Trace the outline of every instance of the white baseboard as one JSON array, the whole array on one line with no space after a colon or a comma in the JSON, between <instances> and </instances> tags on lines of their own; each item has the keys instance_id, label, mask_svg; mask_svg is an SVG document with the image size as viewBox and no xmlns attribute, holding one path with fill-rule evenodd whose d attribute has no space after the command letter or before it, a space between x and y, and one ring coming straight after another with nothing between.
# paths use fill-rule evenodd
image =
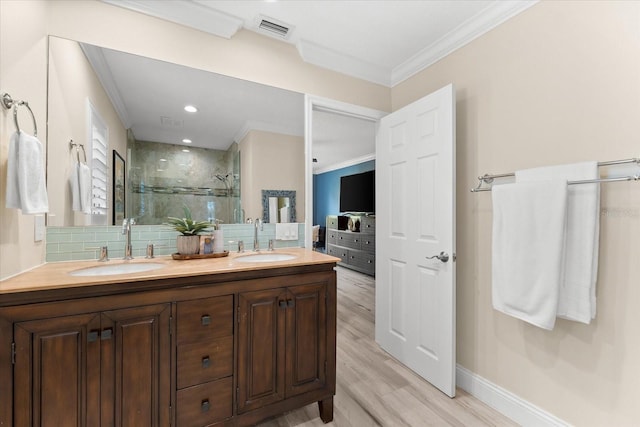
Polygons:
<instances>
[{"instance_id":1,"label":"white baseboard","mask_svg":"<svg viewBox=\"0 0 640 427\"><path fill-rule=\"evenodd\" d=\"M549 413L526 401L518 396L483 378L461 366L457 364L456 371L456 385L484 403L521 425L526 427L528 426L543 427L564 427L569 426L569 424Z\"/></svg>"}]
</instances>

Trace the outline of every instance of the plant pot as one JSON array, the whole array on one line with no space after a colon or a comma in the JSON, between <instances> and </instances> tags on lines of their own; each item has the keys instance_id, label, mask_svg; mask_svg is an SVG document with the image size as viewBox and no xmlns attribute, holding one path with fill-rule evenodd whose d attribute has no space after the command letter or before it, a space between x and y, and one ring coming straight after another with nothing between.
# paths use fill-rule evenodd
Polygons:
<instances>
[{"instance_id":1,"label":"plant pot","mask_svg":"<svg viewBox=\"0 0 640 427\"><path fill-rule=\"evenodd\" d=\"M191 255L199 253L200 237L197 235L188 235L190 236L183 235L179 235L176 239L177 252L182 255Z\"/></svg>"}]
</instances>

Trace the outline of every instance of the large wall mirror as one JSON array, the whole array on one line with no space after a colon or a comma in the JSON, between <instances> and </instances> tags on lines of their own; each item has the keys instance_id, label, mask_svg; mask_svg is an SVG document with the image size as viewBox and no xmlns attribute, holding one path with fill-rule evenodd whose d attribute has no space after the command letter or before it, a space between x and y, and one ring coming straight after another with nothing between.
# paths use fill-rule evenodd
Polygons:
<instances>
[{"instance_id":1,"label":"large wall mirror","mask_svg":"<svg viewBox=\"0 0 640 427\"><path fill-rule=\"evenodd\" d=\"M49 225L64 226L109 225L113 217L113 158L120 158L126 170L125 200L117 199L117 209L124 207L124 216L136 218L138 224L161 224L170 216L181 216L184 203L191 208L194 218L232 223L243 217L239 212L248 208L247 217L263 216L261 190L281 187L283 182L304 182L304 95L196 69L50 36L49 49L47 179L50 202ZM83 163L91 170L90 179L80 174ZM80 182L74 188L70 183L72 174L78 174ZM286 158L287 162L275 164L269 158ZM198 112L184 111L187 104L196 107ZM298 190L298 196L304 198L304 184ZM89 205L77 201L90 196Z\"/></svg>"}]
</instances>

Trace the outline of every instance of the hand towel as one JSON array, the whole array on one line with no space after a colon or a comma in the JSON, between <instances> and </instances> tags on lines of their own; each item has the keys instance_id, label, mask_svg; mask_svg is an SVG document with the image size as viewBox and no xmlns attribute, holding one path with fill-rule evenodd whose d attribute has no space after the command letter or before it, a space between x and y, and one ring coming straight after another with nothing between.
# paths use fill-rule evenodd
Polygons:
<instances>
[{"instance_id":1,"label":"hand towel","mask_svg":"<svg viewBox=\"0 0 640 427\"><path fill-rule=\"evenodd\" d=\"M92 180L90 167L83 163L76 163L70 176L70 180L72 197L72 209L87 214L91 214L91 192Z\"/></svg>"},{"instance_id":2,"label":"hand towel","mask_svg":"<svg viewBox=\"0 0 640 427\"><path fill-rule=\"evenodd\" d=\"M6 207L11 208L21 209L23 214L40 214L48 212L48 200L46 187L42 145L39 140L23 131L13 133L10 140L7 169Z\"/></svg>"},{"instance_id":3,"label":"hand towel","mask_svg":"<svg viewBox=\"0 0 640 427\"><path fill-rule=\"evenodd\" d=\"M267 200L269 200L269 222L272 223L277 223L278 221L278 209L277 204L279 199L275 197L271 197Z\"/></svg>"},{"instance_id":4,"label":"hand towel","mask_svg":"<svg viewBox=\"0 0 640 427\"><path fill-rule=\"evenodd\" d=\"M566 181L557 181L506 184L494 186L492 190L493 210L492 281L492 302L495 309L550 331L555 324L560 284L563 274L563 262L567 191Z\"/></svg>"},{"instance_id":5,"label":"hand towel","mask_svg":"<svg viewBox=\"0 0 640 427\"><path fill-rule=\"evenodd\" d=\"M275 234L276 240L298 240L298 223L275 223L276 229Z\"/></svg>"},{"instance_id":6,"label":"hand towel","mask_svg":"<svg viewBox=\"0 0 640 427\"><path fill-rule=\"evenodd\" d=\"M280 208L280 221L278 222L285 223L289 223L290 221L289 207L287 206Z\"/></svg>"},{"instance_id":7,"label":"hand towel","mask_svg":"<svg viewBox=\"0 0 640 427\"><path fill-rule=\"evenodd\" d=\"M595 295L598 266L599 240L599 209L600 187L598 183L569 185L567 192L567 222L565 234L565 255L564 276L561 283L557 314L558 317L589 324L596 312L596 302ZM596 161L573 164L536 168L516 172L516 182L537 181L559 179L565 179L569 181L589 180L599 178L599 173Z\"/></svg>"}]
</instances>

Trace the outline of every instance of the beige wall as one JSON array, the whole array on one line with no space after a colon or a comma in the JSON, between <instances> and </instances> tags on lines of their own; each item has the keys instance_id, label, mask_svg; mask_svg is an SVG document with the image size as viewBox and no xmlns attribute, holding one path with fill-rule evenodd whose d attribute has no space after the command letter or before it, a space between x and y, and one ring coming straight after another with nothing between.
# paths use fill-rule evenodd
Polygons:
<instances>
[{"instance_id":1,"label":"beige wall","mask_svg":"<svg viewBox=\"0 0 640 427\"><path fill-rule=\"evenodd\" d=\"M47 1L0 1L0 92L7 92L15 99L27 101L35 116L38 127L38 137L44 146L47 132L46 123L46 84L47 62ZM45 247L44 242L34 243L34 215L24 215L18 210L5 208L7 158L10 136L15 130L12 112L0 106L0 280L40 264L44 261ZM31 118L26 108L22 107L19 111L19 125L28 132L33 133Z\"/></svg>"},{"instance_id":2,"label":"beige wall","mask_svg":"<svg viewBox=\"0 0 640 427\"><path fill-rule=\"evenodd\" d=\"M50 208L47 225L62 226L79 226L92 224L90 215L72 211L72 202L69 184L69 177L77 160L77 152L69 149L69 140L83 144L87 153L90 165L91 145L89 138L87 100L89 100L108 128L109 136L107 157L108 171L112 170L112 150L116 150L124 159L126 155L126 130L96 75L77 42L51 36L49 43L49 71L48 104L49 124L48 147L48 171L47 180ZM111 224L112 214L111 208L112 190L110 186L107 191L109 208L107 224ZM84 154L80 150L80 160L84 161Z\"/></svg>"},{"instance_id":3,"label":"beige wall","mask_svg":"<svg viewBox=\"0 0 640 427\"><path fill-rule=\"evenodd\" d=\"M627 426L639 424L638 383L640 376L640 342L637 331L640 324L640 183L615 183L602 185L602 208L598 287L598 314L591 326L559 320L551 333L491 310L491 245L492 211L491 193L469 193L478 175L513 171L517 169L590 160L611 160L640 156L638 137L640 114L640 2L588 2L542 2L393 89L392 102L395 110L453 81L457 97L457 274L457 357L460 365L572 424L582 426Z\"/></svg>"},{"instance_id":4,"label":"beige wall","mask_svg":"<svg viewBox=\"0 0 640 427\"><path fill-rule=\"evenodd\" d=\"M262 190L296 190L296 222L304 222L305 214L305 196L304 139L300 137L253 130L249 132L239 144L241 159L241 192L242 206L245 211L245 218L263 218L262 197Z\"/></svg>"}]
</instances>

